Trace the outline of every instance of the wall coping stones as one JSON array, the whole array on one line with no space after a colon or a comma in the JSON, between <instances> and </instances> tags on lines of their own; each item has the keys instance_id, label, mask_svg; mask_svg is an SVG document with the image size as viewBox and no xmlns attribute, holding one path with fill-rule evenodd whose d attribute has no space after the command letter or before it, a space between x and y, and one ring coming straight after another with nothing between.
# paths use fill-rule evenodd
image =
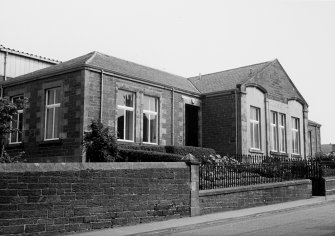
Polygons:
<instances>
[{"instance_id":1,"label":"wall coping stones","mask_svg":"<svg viewBox=\"0 0 335 236\"><path fill-rule=\"evenodd\" d=\"M224 188L208 190L201 190L199 191L199 195L200 197L205 196L217 195L235 193L239 192L243 192L259 190L275 188L283 187L288 186L294 186L298 185L311 184L312 181L308 179L303 179L305 180L298 180L281 182L273 183L261 184L248 186L236 187L228 188Z\"/></svg>"},{"instance_id":2,"label":"wall coping stones","mask_svg":"<svg viewBox=\"0 0 335 236\"><path fill-rule=\"evenodd\" d=\"M93 170L105 170L128 169L157 169L176 168L174 169L183 168L188 168L186 162L110 162L104 163L101 162L97 163L14 163L0 164L0 173L3 172L39 172L62 171L78 171L90 169Z\"/></svg>"}]
</instances>

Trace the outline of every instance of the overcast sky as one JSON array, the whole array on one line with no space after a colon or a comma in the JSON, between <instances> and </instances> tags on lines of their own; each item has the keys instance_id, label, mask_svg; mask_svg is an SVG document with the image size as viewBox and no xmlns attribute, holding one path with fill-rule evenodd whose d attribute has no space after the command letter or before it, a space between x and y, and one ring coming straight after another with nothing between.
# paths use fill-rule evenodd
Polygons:
<instances>
[{"instance_id":1,"label":"overcast sky","mask_svg":"<svg viewBox=\"0 0 335 236\"><path fill-rule=\"evenodd\" d=\"M197 1L167 0L107 1L61 0L54 1L36 0L23 1L11 0L0 0L0 42L3 46L63 61L77 57L92 51L96 51L159 69L186 77L215 72L271 60L277 58L309 104L309 118L321 124L322 143L335 143L335 1L250 1Z\"/></svg>"}]
</instances>

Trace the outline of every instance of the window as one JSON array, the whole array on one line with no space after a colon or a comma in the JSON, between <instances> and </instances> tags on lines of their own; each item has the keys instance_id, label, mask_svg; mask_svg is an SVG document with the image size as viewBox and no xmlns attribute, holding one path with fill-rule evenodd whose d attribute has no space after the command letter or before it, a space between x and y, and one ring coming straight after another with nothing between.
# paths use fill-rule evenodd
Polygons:
<instances>
[{"instance_id":1,"label":"window","mask_svg":"<svg viewBox=\"0 0 335 236\"><path fill-rule=\"evenodd\" d=\"M148 143L152 143L157 144L158 142L157 135L158 137L158 99L153 97L145 96L144 95L143 104L143 142Z\"/></svg>"},{"instance_id":2,"label":"window","mask_svg":"<svg viewBox=\"0 0 335 236\"><path fill-rule=\"evenodd\" d=\"M271 130L271 147L272 151L278 151L278 113L276 112L271 112L271 124L270 122Z\"/></svg>"},{"instance_id":3,"label":"window","mask_svg":"<svg viewBox=\"0 0 335 236\"><path fill-rule=\"evenodd\" d=\"M286 118L285 114L279 114L279 146L279 151L283 153L286 153Z\"/></svg>"},{"instance_id":4,"label":"window","mask_svg":"<svg viewBox=\"0 0 335 236\"><path fill-rule=\"evenodd\" d=\"M10 133L9 142L11 144L17 143L21 143L22 141L22 137L23 119L23 109L19 109L21 110L17 110L17 114L12 117L11 127L17 130L12 133ZM19 100L23 100L23 96L21 95L19 96L12 97L12 102L14 103Z\"/></svg>"},{"instance_id":5,"label":"window","mask_svg":"<svg viewBox=\"0 0 335 236\"><path fill-rule=\"evenodd\" d=\"M48 140L59 139L59 121L60 111L61 101L60 103L61 98L60 91L61 91L60 87L55 87L57 88L47 89L46 92L46 100L45 121L45 135L44 133L45 140Z\"/></svg>"},{"instance_id":6,"label":"window","mask_svg":"<svg viewBox=\"0 0 335 236\"><path fill-rule=\"evenodd\" d=\"M117 136L118 140L129 141L134 141L134 121L135 101L135 94L130 92L119 90L117 94Z\"/></svg>"},{"instance_id":7,"label":"window","mask_svg":"<svg viewBox=\"0 0 335 236\"><path fill-rule=\"evenodd\" d=\"M286 119L285 114L283 114L272 111L271 114L271 121L270 125L271 129L271 149L272 151L285 153L286 151Z\"/></svg>"},{"instance_id":8,"label":"window","mask_svg":"<svg viewBox=\"0 0 335 236\"><path fill-rule=\"evenodd\" d=\"M261 149L261 138L260 119L260 109L255 107L250 107L250 123L251 141L251 148L254 149Z\"/></svg>"},{"instance_id":9,"label":"window","mask_svg":"<svg viewBox=\"0 0 335 236\"><path fill-rule=\"evenodd\" d=\"M296 118L292 117L292 150L293 154L300 154L300 123L298 118Z\"/></svg>"}]
</instances>

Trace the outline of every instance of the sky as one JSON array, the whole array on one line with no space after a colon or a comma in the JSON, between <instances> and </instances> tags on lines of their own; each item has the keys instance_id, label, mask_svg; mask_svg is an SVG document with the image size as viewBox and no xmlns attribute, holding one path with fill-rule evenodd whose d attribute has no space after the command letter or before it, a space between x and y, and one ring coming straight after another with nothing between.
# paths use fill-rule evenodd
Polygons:
<instances>
[{"instance_id":1,"label":"sky","mask_svg":"<svg viewBox=\"0 0 335 236\"><path fill-rule=\"evenodd\" d=\"M215 72L267 61L278 59L289 76L309 105L309 119L321 124L321 144L335 143L335 1L272 0L262 1L254 0L244 1L240 0L228 1L168 0L164 1L156 0L125 1L101 0L90 1L84 0L59 0L55 1L35 0L0 0L0 44L6 47L58 60L65 61L95 51L124 59L186 77Z\"/></svg>"}]
</instances>

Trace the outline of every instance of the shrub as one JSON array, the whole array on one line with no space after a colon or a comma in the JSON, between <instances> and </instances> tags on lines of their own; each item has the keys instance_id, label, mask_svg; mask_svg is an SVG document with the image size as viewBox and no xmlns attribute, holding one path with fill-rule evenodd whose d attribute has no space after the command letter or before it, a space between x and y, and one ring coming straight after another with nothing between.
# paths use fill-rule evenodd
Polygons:
<instances>
[{"instance_id":1,"label":"shrub","mask_svg":"<svg viewBox=\"0 0 335 236\"><path fill-rule=\"evenodd\" d=\"M188 146L165 146L165 149L167 153L171 153L184 156L190 153L191 154L197 158L198 158L202 163L204 159L206 159L212 155L213 156L217 155L214 149L198 147Z\"/></svg>"},{"instance_id":2,"label":"shrub","mask_svg":"<svg viewBox=\"0 0 335 236\"><path fill-rule=\"evenodd\" d=\"M176 162L183 161L183 156L178 155L174 154L158 152L141 150L127 149L120 149L119 152L120 157L119 161L130 162Z\"/></svg>"},{"instance_id":3,"label":"shrub","mask_svg":"<svg viewBox=\"0 0 335 236\"><path fill-rule=\"evenodd\" d=\"M13 163L26 162L26 159L24 159L25 153L26 152L20 152L16 155L12 155L12 156L8 154L5 150L3 150L3 154L4 155L0 156L0 163Z\"/></svg>"},{"instance_id":4,"label":"shrub","mask_svg":"<svg viewBox=\"0 0 335 236\"><path fill-rule=\"evenodd\" d=\"M118 158L118 150L115 135L110 132L108 128L103 125L100 121L92 120L90 125L87 127L91 130L89 132L85 132L83 142L84 150L86 153L86 157L87 161L95 162L114 161Z\"/></svg>"},{"instance_id":5,"label":"shrub","mask_svg":"<svg viewBox=\"0 0 335 236\"><path fill-rule=\"evenodd\" d=\"M137 150L150 151L166 153L165 146L159 145L146 145L128 144L119 144L119 149L126 149Z\"/></svg>"}]
</instances>

